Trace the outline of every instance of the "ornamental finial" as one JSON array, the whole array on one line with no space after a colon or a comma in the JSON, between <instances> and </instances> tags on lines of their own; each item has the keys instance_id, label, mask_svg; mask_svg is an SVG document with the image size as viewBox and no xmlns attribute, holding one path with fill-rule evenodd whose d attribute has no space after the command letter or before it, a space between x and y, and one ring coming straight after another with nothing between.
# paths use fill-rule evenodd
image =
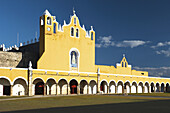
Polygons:
<instances>
[{"instance_id":1,"label":"ornamental finial","mask_svg":"<svg viewBox=\"0 0 170 113\"><path fill-rule=\"evenodd\" d=\"M73 6L73 13L75 16L75 11Z\"/></svg>"},{"instance_id":2,"label":"ornamental finial","mask_svg":"<svg viewBox=\"0 0 170 113\"><path fill-rule=\"evenodd\" d=\"M123 54L123 57L125 57L125 54Z\"/></svg>"}]
</instances>

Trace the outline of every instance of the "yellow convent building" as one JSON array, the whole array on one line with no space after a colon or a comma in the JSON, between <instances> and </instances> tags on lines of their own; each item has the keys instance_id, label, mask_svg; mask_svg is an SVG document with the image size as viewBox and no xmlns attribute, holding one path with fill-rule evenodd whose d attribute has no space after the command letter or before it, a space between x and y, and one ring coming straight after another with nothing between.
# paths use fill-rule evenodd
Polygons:
<instances>
[{"instance_id":1,"label":"yellow convent building","mask_svg":"<svg viewBox=\"0 0 170 113\"><path fill-rule=\"evenodd\" d=\"M82 94L94 94L101 93L99 94L130 93L140 93L163 92L168 92L170 79L168 78L152 77L148 77L148 72L132 70L132 66L128 64L124 54L122 61L116 64L116 67L113 66L95 65L95 32L92 26L90 31L86 30L84 25L82 26L80 25L79 20L74 11L70 19L70 23L68 24L64 21L63 27L57 21L55 17L56 16L52 16L47 9L40 18L40 35L39 40L31 40L31 44L28 40L27 44L21 42L19 47L14 46L9 48L5 48L5 44L1 45L0 58L0 96L7 95L15 96L20 95L59 95Z\"/></svg>"}]
</instances>

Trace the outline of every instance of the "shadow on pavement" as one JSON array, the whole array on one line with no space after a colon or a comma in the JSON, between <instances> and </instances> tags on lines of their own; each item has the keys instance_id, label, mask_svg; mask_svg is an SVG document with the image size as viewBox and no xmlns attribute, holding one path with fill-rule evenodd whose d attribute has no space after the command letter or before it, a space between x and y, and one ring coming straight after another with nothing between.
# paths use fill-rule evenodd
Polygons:
<instances>
[{"instance_id":1,"label":"shadow on pavement","mask_svg":"<svg viewBox=\"0 0 170 113\"><path fill-rule=\"evenodd\" d=\"M3 113L117 113L115 112L120 113L170 113L170 100L154 100L152 101L139 102L127 103L120 103L108 104L92 105L82 106L64 107L46 108L42 109L24 110L18 111L2 112Z\"/></svg>"}]
</instances>

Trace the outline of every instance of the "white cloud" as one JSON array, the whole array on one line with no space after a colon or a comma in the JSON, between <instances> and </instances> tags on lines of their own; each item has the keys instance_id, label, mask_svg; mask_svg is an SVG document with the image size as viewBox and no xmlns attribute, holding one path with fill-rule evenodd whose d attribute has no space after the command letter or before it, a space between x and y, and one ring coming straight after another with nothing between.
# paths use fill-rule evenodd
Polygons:
<instances>
[{"instance_id":1,"label":"white cloud","mask_svg":"<svg viewBox=\"0 0 170 113\"><path fill-rule=\"evenodd\" d=\"M135 40L124 40L123 42L119 42L115 45L118 47L131 47L132 48L143 45L147 43L147 41Z\"/></svg>"},{"instance_id":2,"label":"white cloud","mask_svg":"<svg viewBox=\"0 0 170 113\"><path fill-rule=\"evenodd\" d=\"M144 68L136 67L132 67L136 70L143 71L148 71L149 72L149 76L162 77L160 76L165 77L170 77L170 67L160 67L156 68L152 67L142 67Z\"/></svg>"},{"instance_id":3,"label":"white cloud","mask_svg":"<svg viewBox=\"0 0 170 113\"><path fill-rule=\"evenodd\" d=\"M128 47L132 48L140 46L145 44L149 42L149 41L134 40L126 40L118 42L112 40L112 36L107 36L109 37L99 37L97 41L98 43L96 45L97 48L106 47L112 46L119 47Z\"/></svg>"},{"instance_id":4,"label":"white cloud","mask_svg":"<svg viewBox=\"0 0 170 113\"><path fill-rule=\"evenodd\" d=\"M167 56L168 57L170 57L170 47L168 50L164 50L156 51L157 54L163 54Z\"/></svg>"},{"instance_id":5,"label":"white cloud","mask_svg":"<svg viewBox=\"0 0 170 113\"><path fill-rule=\"evenodd\" d=\"M154 46L151 46L151 48L155 48L153 49L160 47L166 46L170 45L170 41L165 41L167 42L160 42L156 44L158 45Z\"/></svg>"}]
</instances>

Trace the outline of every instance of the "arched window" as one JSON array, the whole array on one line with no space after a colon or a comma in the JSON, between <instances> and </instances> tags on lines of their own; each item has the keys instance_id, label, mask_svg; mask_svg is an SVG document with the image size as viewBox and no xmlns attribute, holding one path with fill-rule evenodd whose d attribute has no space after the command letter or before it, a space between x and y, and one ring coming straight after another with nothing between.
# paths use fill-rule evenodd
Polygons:
<instances>
[{"instance_id":1,"label":"arched window","mask_svg":"<svg viewBox=\"0 0 170 113\"><path fill-rule=\"evenodd\" d=\"M74 36L74 29L75 28L71 27L71 36Z\"/></svg>"},{"instance_id":2,"label":"arched window","mask_svg":"<svg viewBox=\"0 0 170 113\"><path fill-rule=\"evenodd\" d=\"M76 29L76 37L79 37L79 29Z\"/></svg>"},{"instance_id":3,"label":"arched window","mask_svg":"<svg viewBox=\"0 0 170 113\"><path fill-rule=\"evenodd\" d=\"M47 17L47 24L50 25L51 25L51 17Z\"/></svg>"},{"instance_id":4,"label":"arched window","mask_svg":"<svg viewBox=\"0 0 170 113\"><path fill-rule=\"evenodd\" d=\"M91 40L93 40L93 32L91 32Z\"/></svg>"},{"instance_id":5,"label":"arched window","mask_svg":"<svg viewBox=\"0 0 170 113\"><path fill-rule=\"evenodd\" d=\"M55 22L53 27L55 27L53 29L53 33L56 33L56 24Z\"/></svg>"},{"instance_id":6,"label":"arched window","mask_svg":"<svg viewBox=\"0 0 170 113\"><path fill-rule=\"evenodd\" d=\"M71 67L78 67L78 53L76 51L72 51L71 54L71 61L70 64L71 62Z\"/></svg>"},{"instance_id":7,"label":"arched window","mask_svg":"<svg viewBox=\"0 0 170 113\"><path fill-rule=\"evenodd\" d=\"M76 25L76 17L74 17L74 25Z\"/></svg>"}]
</instances>

